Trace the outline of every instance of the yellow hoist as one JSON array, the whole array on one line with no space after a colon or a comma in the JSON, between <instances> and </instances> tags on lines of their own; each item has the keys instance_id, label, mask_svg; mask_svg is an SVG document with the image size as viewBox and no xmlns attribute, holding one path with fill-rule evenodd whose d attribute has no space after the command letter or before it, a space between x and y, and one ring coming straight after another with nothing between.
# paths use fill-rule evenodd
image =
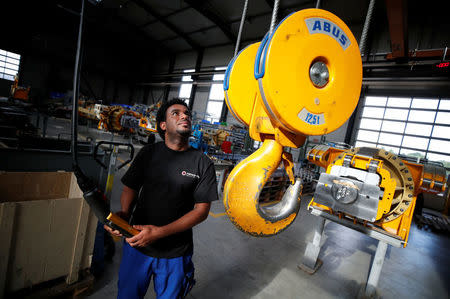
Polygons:
<instances>
[{"instance_id":1,"label":"yellow hoist","mask_svg":"<svg viewBox=\"0 0 450 299\"><path fill-rule=\"evenodd\" d=\"M281 21L275 29L267 34L261 42L250 45L241 51L229 64L225 75L224 84L225 97L228 108L237 120L249 127L250 138L263 142L259 149L236 166L230 174L225 184L223 200L228 218L241 230L253 236L269 236L279 233L291 224L297 216L300 204L301 181L294 177L292 156L284 151L284 147L300 147L305 141L307 135L321 135L329 133L337 129L350 117L358 102L362 83L362 62L357 42L348 27L337 17L331 13L320 9L306 9L291 14ZM264 185L282 161L292 184L287 190L281 202L268 208L259 205L259 195Z\"/></svg>"}]
</instances>

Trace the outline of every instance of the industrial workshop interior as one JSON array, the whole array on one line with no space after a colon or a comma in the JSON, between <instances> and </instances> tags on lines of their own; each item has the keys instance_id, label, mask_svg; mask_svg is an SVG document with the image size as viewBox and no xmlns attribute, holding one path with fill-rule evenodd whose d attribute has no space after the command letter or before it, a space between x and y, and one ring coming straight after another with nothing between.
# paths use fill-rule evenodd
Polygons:
<instances>
[{"instance_id":1,"label":"industrial workshop interior","mask_svg":"<svg viewBox=\"0 0 450 299\"><path fill-rule=\"evenodd\" d=\"M33 1L2 1L0 15L0 298L189 298L194 299L397 298L450 298L450 199L450 24L448 1L388 0L65 0Z\"/></svg>"}]
</instances>

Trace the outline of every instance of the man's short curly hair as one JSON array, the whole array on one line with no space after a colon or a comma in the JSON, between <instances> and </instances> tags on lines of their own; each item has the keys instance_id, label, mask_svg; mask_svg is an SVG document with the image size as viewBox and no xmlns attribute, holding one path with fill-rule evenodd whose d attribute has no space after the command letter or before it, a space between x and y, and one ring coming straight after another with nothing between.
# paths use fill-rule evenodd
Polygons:
<instances>
[{"instance_id":1,"label":"man's short curly hair","mask_svg":"<svg viewBox=\"0 0 450 299\"><path fill-rule=\"evenodd\" d=\"M173 105L178 104L182 105L188 108L187 104L181 99L179 98L174 98L162 104L157 113L156 119L157 129L159 135L164 141L165 137L165 130L161 130L160 123L166 121L166 115L167 109Z\"/></svg>"}]
</instances>

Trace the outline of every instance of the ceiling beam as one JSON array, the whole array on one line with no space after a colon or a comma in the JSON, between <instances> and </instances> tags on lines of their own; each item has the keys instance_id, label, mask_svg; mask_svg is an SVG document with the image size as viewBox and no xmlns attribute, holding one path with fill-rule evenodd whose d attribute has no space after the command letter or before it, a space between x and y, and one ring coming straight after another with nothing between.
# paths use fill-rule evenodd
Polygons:
<instances>
[{"instance_id":1,"label":"ceiling beam","mask_svg":"<svg viewBox=\"0 0 450 299\"><path fill-rule=\"evenodd\" d=\"M217 24L213 25L204 27L191 31L185 32L186 35L191 35L196 33L203 32L214 29L219 26L217 26ZM255 19L267 16L271 16L272 12L268 12L260 13L252 15L247 15L246 20L246 22L250 22ZM240 23L241 18L237 19L234 19L229 21L226 25L229 27L233 24L238 23ZM178 38L178 36L171 36L157 41L161 42L172 40ZM294 5L286 6L285 9L286 10L292 9L299 6L299 4ZM234 41L236 40L232 40L231 39L232 43L228 43L222 44L220 45L228 45L236 42ZM252 40L246 40L248 41L252 41L257 39L250 39ZM313 2L315 1L308 1L305 3ZM267 1L272 1L273 4L273 0L269 0ZM358 25L360 24L359 22Z\"/></svg>"},{"instance_id":2,"label":"ceiling beam","mask_svg":"<svg viewBox=\"0 0 450 299\"><path fill-rule=\"evenodd\" d=\"M196 33L200 33L217 28L217 26L215 25L211 25L213 26L203 27L201 28L196 30L185 32L186 35L191 35ZM177 36L171 36L158 40L160 42L164 42L169 40L173 40L179 37Z\"/></svg>"},{"instance_id":3,"label":"ceiling beam","mask_svg":"<svg viewBox=\"0 0 450 299\"><path fill-rule=\"evenodd\" d=\"M108 28L108 22L116 22L125 27L127 32L134 33L145 41L146 41L152 44L148 46L149 49L153 47L159 47L163 51L167 53L171 53L172 51L165 47L145 33L137 26L131 23L127 20L118 14L118 10L114 9L99 9L93 6L90 11L95 10L95 16L84 16L85 20L96 28L101 28L104 30L103 34L109 33L110 28ZM61 9L69 13L78 17L80 16L80 13L71 9L65 7L59 4L55 5ZM124 6L128 4L128 2L124 4Z\"/></svg>"},{"instance_id":4,"label":"ceiling beam","mask_svg":"<svg viewBox=\"0 0 450 299\"><path fill-rule=\"evenodd\" d=\"M198 50L201 48L199 45L190 38L183 32L178 29L178 28L168 21L145 2L141 0L132 0L135 4L145 10L146 12L154 17L175 33L186 41L193 49Z\"/></svg>"},{"instance_id":5,"label":"ceiling beam","mask_svg":"<svg viewBox=\"0 0 450 299\"><path fill-rule=\"evenodd\" d=\"M392 55L393 58L404 58L408 56L408 46L407 23L407 5L406 0L386 0L386 7L389 26L389 30L390 34Z\"/></svg>"},{"instance_id":6,"label":"ceiling beam","mask_svg":"<svg viewBox=\"0 0 450 299\"><path fill-rule=\"evenodd\" d=\"M301 3L297 3L284 6L280 5L278 14L280 17L281 15L280 20L288 14L294 9L297 10L308 8L313 8L310 6L316 2L314 1L308 0L310 1L305 1ZM264 12L263 12L251 15L247 14L246 18L246 22L252 22L252 20L263 17L270 16L272 15L272 10ZM238 18L230 20L227 24L228 26L235 23L239 23L241 19L241 17ZM273 9L273 2L275 1L270 0L266 0L267 4Z\"/></svg>"},{"instance_id":7,"label":"ceiling beam","mask_svg":"<svg viewBox=\"0 0 450 299\"><path fill-rule=\"evenodd\" d=\"M447 53L446 49L428 49L426 50L419 50L409 51L407 55L408 55L409 60L413 60L432 59L440 59L444 61L444 60L448 59L449 55L450 55L450 51ZM391 60L391 59L395 59L397 57L394 57L393 53L389 53L386 55L386 59Z\"/></svg>"},{"instance_id":8,"label":"ceiling beam","mask_svg":"<svg viewBox=\"0 0 450 299\"><path fill-rule=\"evenodd\" d=\"M309 0L302 3L293 5L293 4L283 7L281 11L281 15L288 13L292 9L302 8L316 2ZM185 32L187 36L197 33L206 31L211 30L219 26L217 23L213 21L215 25L204 27L198 29L193 31ZM265 12L252 15L247 15L246 22L250 22L254 19L272 15L272 11L267 11L269 12ZM223 43L211 46L213 47L217 47L221 46L234 44L236 41L236 37L234 37L233 33L230 33L232 36L228 38L232 42ZM239 23L241 18L237 19L234 19L227 22L223 21L225 27L230 28L232 24ZM157 41L162 42L172 40L178 38L178 36L171 36ZM193 7L191 2L198 2L198 0L186 0L184 1L192 6L188 8L197 9ZM242 41L244 42L253 42L259 40L254 38L255 39L250 39ZM268 5L273 7L273 0L267 0ZM185 52L189 52L187 51L182 51L179 53ZM218 27L224 32L222 28Z\"/></svg>"},{"instance_id":9,"label":"ceiling beam","mask_svg":"<svg viewBox=\"0 0 450 299\"><path fill-rule=\"evenodd\" d=\"M237 37L234 35L228 23L224 20L217 14L213 12L205 6L205 1L199 0L186 0L184 1L188 4L198 12L218 26L225 35L230 41L235 42Z\"/></svg>"},{"instance_id":10,"label":"ceiling beam","mask_svg":"<svg viewBox=\"0 0 450 299\"><path fill-rule=\"evenodd\" d=\"M130 31L134 32L138 35L150 42L152 47L154 46L159 48L163 51L169 54L173 52L173 51L169 49L145 33L136 25L131 23L127 20L117 14L114 17L116 21L125 26Z\"/></svg>"},{"instance_id":11,"label":"ceiling beam","mask_svg":"<svg viewBox=\"0 0 450 299\"><path fill-rule=\"evenodd\" d=\"M192 8L188 6L174 11L166 15L162 16L164 19L168 19L167 18L185 11L189 9L191 9ZM151 20L139 26L141 28L143 28L150 25L158 22L158 20Z\"/></svg>"}]
</instances>

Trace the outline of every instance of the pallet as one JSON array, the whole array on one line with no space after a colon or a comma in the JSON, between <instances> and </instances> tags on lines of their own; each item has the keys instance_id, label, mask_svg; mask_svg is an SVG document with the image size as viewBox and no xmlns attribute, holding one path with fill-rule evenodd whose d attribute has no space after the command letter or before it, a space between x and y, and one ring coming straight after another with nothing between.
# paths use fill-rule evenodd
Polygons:
<instances>
[{"instance_id":1,"label":"pallet","mask_svg":"<svg viewBox=\"0 0 450 299\"><path fill-rule=\"evenodd\" d=\"M430 213L423 212L422 215L416 215L415 218L416 223L419 229L428 229L432 231L443 233L450 233L450 223L446 216L444 215L428 214Z\"/></svg>"},{"instance_id":2,"label":"pallet","mask_svg":"<svg viewBox=\"0 0 450 299\"><path fill-rule=\"evenodd\" d=\"M80 273L80 280L72 284L67 284L64 277L59 279L54 280L36 285L29 289L23 289L13 293L9 294L5 294L5 298L20 298L27 299L50 298L81 298L83 295L85 293L92 289L95 280L93 275L87 272L82 275Z\"/></svg>"}]
</instances>

